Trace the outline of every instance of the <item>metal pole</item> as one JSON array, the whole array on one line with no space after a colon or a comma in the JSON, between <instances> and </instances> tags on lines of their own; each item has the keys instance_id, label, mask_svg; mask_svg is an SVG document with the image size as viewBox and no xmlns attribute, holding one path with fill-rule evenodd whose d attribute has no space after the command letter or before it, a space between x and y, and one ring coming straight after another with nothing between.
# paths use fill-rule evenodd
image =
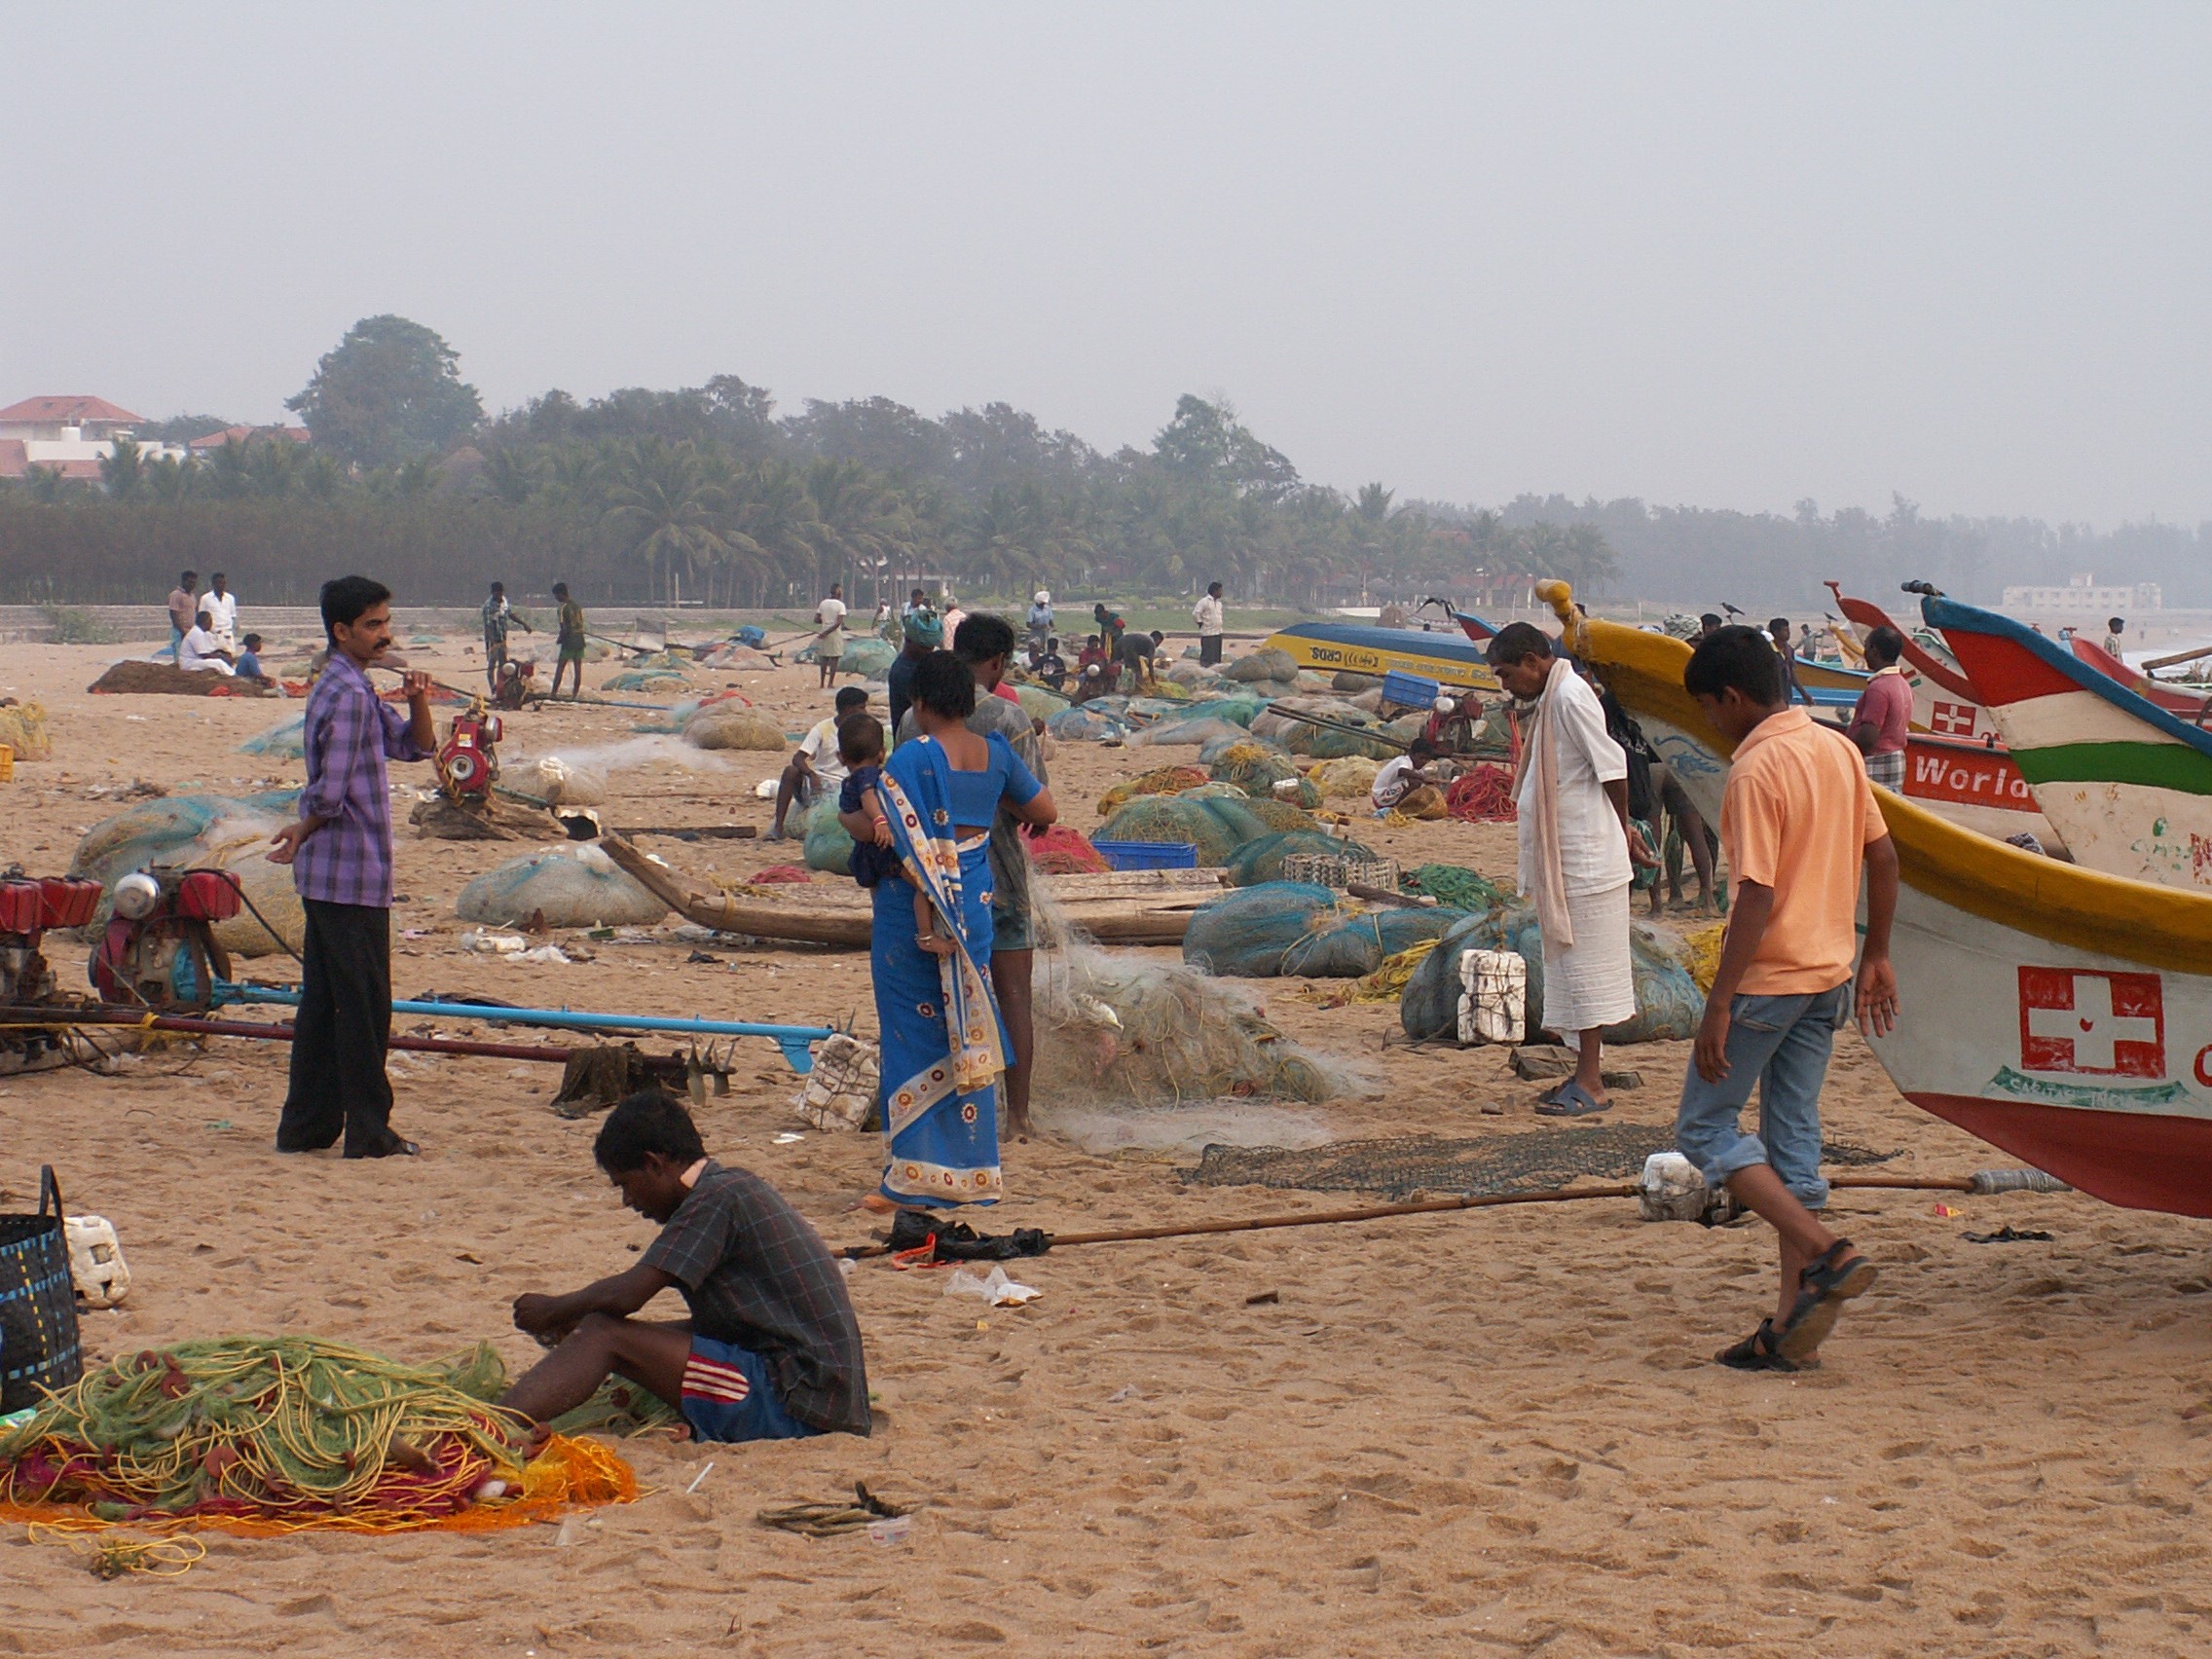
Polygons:
<instances>
[{"instance_id":1,"label":"metal pole","mask_svg":"<svg viewBox=\"0 0 2212 1659\"><path fill-rule=\"evenodd\" d=\"M395 1000L391 1006L394 1014L537 1026L555 1029L674 1033L726 1037L764 1037L776 1042L793 1070L803 1075L812 1070L812 1046L836 1033L830 1027L504 1007L459 1002ZM297 989L217 981L212 989L215 1003L255 1003L296 1006L301 998Z\"/></svg>"}]
</instances>

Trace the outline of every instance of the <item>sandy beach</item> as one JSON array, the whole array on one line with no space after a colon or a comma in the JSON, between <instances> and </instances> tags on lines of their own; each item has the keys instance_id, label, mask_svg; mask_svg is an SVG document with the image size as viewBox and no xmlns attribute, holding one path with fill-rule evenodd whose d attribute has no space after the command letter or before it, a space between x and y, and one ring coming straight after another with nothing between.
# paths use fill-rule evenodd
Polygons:
<instances>
[{"instance_id":1,"label":"sandy beach","mask_svg":"<svg viewBox=\"0 0 2212 1659\"><path fill-rule=\"evenodd\" d=\"M2080 1197L1840 1193L1832 1214L1884 1271L1808 1374L1741 1376L1712 1363L1772 1302L1773 1238L1763 1226L1645 1225L1628 1199L1061 1251L1016 1268L1044 1296L1021 1309L944 1295L944 1275L861 1263L851 1276L878 1409L875 1434L740 1448L626 1442L649 1496L558 1532L206 1540L207 1557L180 1579L99 1582L59 1543L0 1535L0 1654L2183 1654L2212 1649L2212 1551L2194 1510L2212 1474L2205 1227ZM115 1223L135 1279L125 1308L84 1316L91 1355L225 1333L307 1332L415 1359L492 1340L518 1371L536 1351L508 1322L510 1299L616 1272L652 1236L590 1161L595 1124L551 1115L557 1069L501 1060L394 1055L395 1124L426 1156L366 1163L274 1154L285 1050L218 1041L147 1052L111 1079L71 1071L0 1080L0 1210L32 1208L40 1163L55 1165L72 1206ZM650 942L582 941L590 962L519 967L461 950L459 888L524 847L420 839L399 812L394 991L874 1027L866 956L799 946L698 947L662 928ZM52 874L131 781L230 794L303 771L236 749L299 703L85 694L119 646L8 645L0 689L52 712L55 754L0 785L0 861ZM1382 1083L1374 1098L1309 1109L1337 1139L1523 1134L1541 1124L1502 1050L1406 1045L1393 1004L1327 1008L1299 980L1254 982L1279 1023ZM1188 1183L1192 1154L1092 1155L1046 1132L1005 1149L1009 1200L978 1225L1063 1231L1341 1207L1381 1196ZM880 1169L876 1137L793 1132L797 1079L763 1041L699 1116L711 1151L767 1175L837 1245L867 1241L876 1224L847 1207ZM1828 1138L1891 1154L1883 1173L1961 1174L2015 1161L1905 1105L1855 1033L1842 1039L1824 1103ZM754 787L782 756L694 754L619 772L609 823L767 825ZM848 1493L854 1481L919 1509L906 1542L809 1541L756 1526L759 1508ZM1110 783L1191 752L1060 745L1051 761L1064 819L1088 832ZM1402 864L1446 859L1510 878L1512 830L1445 824L1357 830ZM616 708L552 708L507 717L510 756L623 741L639 716ZM1642 1078L1610 1121L1671 1125L1688 1045L1619 1051ZM653 840L672 864L723 878L797 857L796 843ZM811 667L723 676L796 731L828 710ZM462 684L478 672L454 636L414 660ZM2011 1226L2050 1240L1978 1245L1962 1235ZM82 947L54 952L74 989Z\"/></svg>"}]
</instances>

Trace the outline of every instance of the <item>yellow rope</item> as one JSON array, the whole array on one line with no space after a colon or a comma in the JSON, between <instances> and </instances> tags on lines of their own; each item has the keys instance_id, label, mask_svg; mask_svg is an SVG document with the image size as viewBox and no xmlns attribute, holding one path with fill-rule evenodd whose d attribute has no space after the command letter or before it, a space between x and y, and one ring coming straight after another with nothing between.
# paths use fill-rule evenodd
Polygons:
<instances>
[{"instance_id":1,"label":"yellow rope","mask_svg":"<svg viewBox=\"0 0 2212 1659\"><path fill-rule=\"evenodd\" d=\"M58 1541L86 1563L89 1571L106 1581L132 1574L166 1578L181 1577L207 1554L204 1544L193 1537L173 1537L151 1540L89 1537L71 1529L45 1523L31 1523L25 1530L30 1542Z\"/></svg>"}]
</instances>

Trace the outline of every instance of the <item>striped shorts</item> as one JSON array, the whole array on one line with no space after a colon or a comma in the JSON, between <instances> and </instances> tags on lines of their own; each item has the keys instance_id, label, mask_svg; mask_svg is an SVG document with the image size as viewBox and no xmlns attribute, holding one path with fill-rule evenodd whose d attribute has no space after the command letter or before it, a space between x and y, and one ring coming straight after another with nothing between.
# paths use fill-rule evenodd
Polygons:
<instances>
[{"instance_id":1,"label":"striped shorts","mask_svg":"<svg viewBox=\"0 0 2212 1659\"><path fill-rule=\"evenodd\" d=\"M769 1364L763 1355L694 1334L682 1383L681 1412L699 1442L725 1442L807 1437L825 1432L793 1417L778 1395Z\"/></svg>"}]
</instances>

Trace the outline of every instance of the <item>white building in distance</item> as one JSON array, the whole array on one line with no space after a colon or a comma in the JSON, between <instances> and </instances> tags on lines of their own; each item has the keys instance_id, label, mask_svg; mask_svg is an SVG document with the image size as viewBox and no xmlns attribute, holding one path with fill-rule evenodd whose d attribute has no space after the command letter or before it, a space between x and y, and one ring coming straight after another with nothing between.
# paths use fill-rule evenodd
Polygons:
<instances>
[{"instance_id":1,"label":"white building in distance","mask_svg":"<svg viewBox=\"0 0 2212 1659\"><path fill-rule=\"evenodd\" d=\"M2003 591L2003 607L2008 609L2089 614L2098 617L2163 608L2160 585L2147 582L2130 585L2095 585L2092 572L2076 573L2065 586L2007 586Z\"/></svg>"},{"instance_id":2,"label":"white building in distance","mask_svg":"<svg viewBox=\"0 0 2212 1659\"><path fill-rule=\"evenodd\" d=\"M131 437L143 418L96 396L43 394L0 409L0 478L18 478L34 467L48 468L68 479L97 483L100 460L112 456L117 440ZM187 452L177 445L149 444L141 447L142 459L149 462L166 456L182 461Z\"/></svg>"}]
</instances>

